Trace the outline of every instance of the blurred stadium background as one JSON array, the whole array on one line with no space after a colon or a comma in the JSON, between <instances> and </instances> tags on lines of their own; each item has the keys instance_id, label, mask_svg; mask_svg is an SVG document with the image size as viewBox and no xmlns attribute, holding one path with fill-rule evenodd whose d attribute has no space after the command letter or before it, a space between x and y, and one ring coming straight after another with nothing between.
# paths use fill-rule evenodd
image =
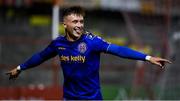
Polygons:
<instances>
[{"instance_id":1,"label":"blurred stadium background","mask_svg":"<svg viewBox=\"0 0 180 101\"><path fill-rule=\"evenodd\" d=\"M52 59L35 68L24 71L16 81L9 81L5 73L6 72L24 61L34 53L41 50L46 47L48 43L52 40L52 29L53 7L59 7L59 21L62 21L61 16L62 10L66 7L74 5L82 5L86 10L85 25L88 30L96 34L113 43L124 46L127 46L140 51L156 56L160 56L169 59L174 63L171 65L166 65L166 69L163 70L151 64L138 61L119 58L115 56L104 54L102 54L101 63L101 69L100 73L101 77L101 82L104 99L117 100L127 100L134 99L138 100L142 99L151 100L179 100L180 98L180 51L180 1L178 0L58 0L0 0L0 100L7 99L35 100L37 99L41 100L52 99L62 99L62 87L63 77L58 58ZM60 35L65 33L60 22L58 26Z\"/></svg>"}]
</instances>

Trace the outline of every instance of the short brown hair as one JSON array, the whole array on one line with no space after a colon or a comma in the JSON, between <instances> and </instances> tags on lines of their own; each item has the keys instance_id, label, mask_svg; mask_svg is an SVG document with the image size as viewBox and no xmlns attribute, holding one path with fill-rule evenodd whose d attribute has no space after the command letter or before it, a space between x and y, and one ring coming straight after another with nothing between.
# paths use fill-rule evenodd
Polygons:
<instances>
[{"instance_id":1,"label":"short brown hair","mask_svg":"<svg viewBox=\"0 0 180 101\"><path fill-rule=\"evenodd\" d=\"M74 6L67 8L64 10L62 18L64 19L64 17L65 17L72 14L81 15L84 17L85 15L85 11L82 7L78 6Z\"/></svg>"}]
</instances>

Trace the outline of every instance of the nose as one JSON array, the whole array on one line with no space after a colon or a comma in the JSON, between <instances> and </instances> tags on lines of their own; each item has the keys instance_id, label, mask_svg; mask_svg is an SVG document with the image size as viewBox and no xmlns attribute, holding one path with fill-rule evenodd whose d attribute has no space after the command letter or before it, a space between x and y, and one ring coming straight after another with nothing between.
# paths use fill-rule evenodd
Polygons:
<instances>
[{"instance_id":1,"label":"nose","mask_svg":"<svg viewBox=\"0 0 180 101\"><path fill-rule=\"evenodd\" d=\"M81 22L78 22L76 26L81 28L83 25Z\"/></svg>"}]
</instances>

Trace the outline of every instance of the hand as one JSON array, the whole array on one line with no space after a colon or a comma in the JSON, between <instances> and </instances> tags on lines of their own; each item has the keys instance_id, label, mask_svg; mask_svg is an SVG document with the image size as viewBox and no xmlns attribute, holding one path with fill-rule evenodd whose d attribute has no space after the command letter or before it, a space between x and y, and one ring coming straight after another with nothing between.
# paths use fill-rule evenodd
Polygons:
<instances>
[{"instance_id":1,"label":"hand","mask_svg":"<svg viewBox=\"0 0 180 101\"><path fill-rule=\"evenodd\" d=\"M13 79L14 80L17 78L21 71L16 68L15 68L11 70L6 73L8 76L9 74L9 80Z\"/></svg>"},{"instance_id":2,"label":"hand","mask_svg":"<svg viewBox=\"0 0 180 101\"><path fill-rule=\"evenodd\" d=\"M150 62L153 64L160 66L162 68L164 68L165 63L172 63L172 62L166 59L161 58L157 57L151 57L149 61Z\"/></svg>"}]
</instances>

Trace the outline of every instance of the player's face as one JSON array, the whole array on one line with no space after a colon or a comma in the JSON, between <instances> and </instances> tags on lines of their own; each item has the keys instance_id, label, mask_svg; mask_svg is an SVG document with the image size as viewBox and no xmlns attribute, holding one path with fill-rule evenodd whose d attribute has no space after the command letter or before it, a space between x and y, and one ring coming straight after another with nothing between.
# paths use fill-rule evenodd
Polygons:
<instances>
[{"instance_id":1,"label":"player's face","mask_svg":"<svg viewBox=\"0 0 180 101\"><path fill-rule=\"evenodd\" d=\"M64 26L66 33L66 34L69 40L70 39L72 41L74 41L80 38L83 33L84 25L84 19L82 15L71 14L71 15L66 16L64 19Z\"/></svg>"}]
</instances>

